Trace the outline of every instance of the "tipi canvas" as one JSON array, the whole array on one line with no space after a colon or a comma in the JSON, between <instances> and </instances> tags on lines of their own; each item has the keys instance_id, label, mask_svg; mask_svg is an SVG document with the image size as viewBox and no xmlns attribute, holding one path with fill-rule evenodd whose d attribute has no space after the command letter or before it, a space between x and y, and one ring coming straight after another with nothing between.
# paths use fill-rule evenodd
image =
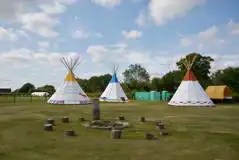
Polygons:
<instances>
[{"instance_id":1,"label":"tipi canvas","mask_svg":"<svg viewBox=\"0 0 239 160\"><path fill-rule=\"evenodd\" d=\"M116 74L116 70L117 70L114 66L114 69L111 81L110 81L105 90L100 97L100 101L115 102L127 102L128 100L128 99L121 86Z\"/></svg>"},{"instance_id":2,"label":"tipi canvas","mask_svg":"<svg viewBox=\"0 0 239 160\"><path fill-rule=\"evenodd\" d=\"M61 61L65 66L68 70L68 72L64 80L64 82L56 91L51 97L48 101L48 103L53 104L86 104L90 103L90 99L88 97L84 92L78 83L73 72L77 67L79 64L79 57L75 58L76 59L68 58L63 58L65 57L61 58Z\"/></svg>"},{"instance_id":3,"label":"tipi canvas","mask_svg":"<svg viewBox=\"0 0 239 160\"><path fill-rule=\"evenodd\" d=\"M190 63L187 59L184 64L187 69L187 71L185 75L183 80L179 86L177 90L168 104L174 106L214 106L214 104L202 87L195 76L192 70L191 69L196 57L194 57L192 62Z\"/></svg>"}]
</instances>

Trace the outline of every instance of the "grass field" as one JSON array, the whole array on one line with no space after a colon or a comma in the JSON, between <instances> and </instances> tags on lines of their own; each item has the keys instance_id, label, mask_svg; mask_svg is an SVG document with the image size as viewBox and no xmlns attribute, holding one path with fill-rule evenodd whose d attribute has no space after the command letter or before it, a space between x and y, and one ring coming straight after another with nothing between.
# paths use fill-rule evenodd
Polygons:
<instances>
[{"instance_id":1,"label":"grass field","mask_svg":"<svg viewBox=\"0 0 239 160\"><path fill-rule=\"evenodd\" d=\"M91 105L87 106L54 106L43 103L39 101L34 101L31 103L26 101L13 104L4 102L0 102L0 160L76 160L80 159L85 160L183 160L239 160L239 105L219 105L215 108L173 108L159 102L131 102L127 104L101 104L101 119L114 119L123 112L126 119L132 123L131 128L123 130L122 140L112 140L110 136L110 131L87 129L81 126L77 120L81 115L87 119L91 119ZM142 124L139 120L139 116L144 116L151 119L159 119L164 121L166 126L172 135L168 136L160 136L154 125L148 123ZM47 132L43 131L43 125L45 120L52 116L56 121L56 130L53 132ZM144 132L153 132L159 136L159 140L155 141L144 140ZM64 137L63 130L73 128L77 131L78 136L74 137ZM69 116L74 121L70 124L61 124L60 120L62 116Z\"/></svg>"}]
</instances>

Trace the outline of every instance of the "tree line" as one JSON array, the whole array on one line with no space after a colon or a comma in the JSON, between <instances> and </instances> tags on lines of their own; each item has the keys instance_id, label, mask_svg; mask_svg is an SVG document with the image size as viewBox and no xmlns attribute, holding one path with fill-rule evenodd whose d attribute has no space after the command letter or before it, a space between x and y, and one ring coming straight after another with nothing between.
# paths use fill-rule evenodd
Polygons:
<instances>
[{"instance_id":1,"label":"tree line","mask_svg":"<svg viewBox=\"0 0 239 160\"><path fill-rule=\"evenodd\" d=\"M203 56L198 53L189 53L185 58L181 58L176 64L178 69L169 72L160 78L156 77L150 80L150 74L142 65L138 64L131 64L123 73L124 80L121 84L123 89L127 93L132 93L136 91L148 91L152 90L159 91L166 90L170 92L175 92L177 88L181 82L186 71L187 70L184 64L185 59L193 59L194 56L198 56L197 57L192 67L193 72L199 81L203 88L205 88L210 85L226 85L230 87L234 92L239 93L239 67L228 67L224 69L218 70L213 73L210 72L211 68L211 63L215 60L209 56ZM84 91L88 93L99 93L103 92L106 87L111 79L111 74L106 74L98 76L93 76L88 79L76 79ZM23 84L23 86L14 92L19 93L30 93L34 91L44 91L52 94L56 91L53 85L47 85L37 88L31 83Z\"/></svg>"},{"instance_id":2,"label":"tree line","mask_svg":"<svg viewBox=\"0 0 239 160\"><path fill-rule=\"evenodd\" d=\"M36 88L33 84L29 83L25 83L23 86L18 89L17 89L14 91L12 92L15 94L31 94L33 92L47 92L51 95L56 91L54 86L52 85L46 85Z\"/></svg>"}]
</instances>

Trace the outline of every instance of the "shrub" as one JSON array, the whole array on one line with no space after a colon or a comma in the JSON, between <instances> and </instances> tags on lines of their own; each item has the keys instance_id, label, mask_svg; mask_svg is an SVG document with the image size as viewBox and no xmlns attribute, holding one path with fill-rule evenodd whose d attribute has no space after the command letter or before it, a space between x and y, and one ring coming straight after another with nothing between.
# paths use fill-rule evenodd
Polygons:
<instances>
[{"instance_id":1,"label":"shrub","mask_svg":"<svg viewBox=\"0 0 239 160\"><path fill-rule=\"evenodd\" d=\"M102 93L98 92L94 93L87 93L87 96L91 98L99 98L100 97Z\"/></svg>"},{"instance_id":2,"label":"shrub","mask_svg":"<svg viewBox=\"0 0 239 160\"><path fill-rule=\"evenodd\" d=\"M232 101L235 103L239 103L239 96L233 96Z\"/></svg>"},{"instance_id":3,"label":"shrub","mask_svg":"<svg viewBox=\"0 0 239 160\"><path fill-rule=\"evenodd\" d=\"M127 92L125 93L128 98L129 99L133 99L134 93L132 92Z\"/></svg>"}]
</instances>

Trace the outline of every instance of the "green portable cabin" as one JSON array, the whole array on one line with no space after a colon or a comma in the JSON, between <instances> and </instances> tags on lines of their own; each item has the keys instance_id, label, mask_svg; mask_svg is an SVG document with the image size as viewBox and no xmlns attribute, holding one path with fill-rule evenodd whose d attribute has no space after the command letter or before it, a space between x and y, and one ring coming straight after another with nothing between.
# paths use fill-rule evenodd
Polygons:
<instances>
[{"instance_id":1,"label":"green portable cabin","mask_svg":"<svg viewBox=\"0 0 239 160\"><path fill-rule=\"evenodd\" d=\"M135 92L135 100L150 100L150 92Z\"/></svg>"},{"instance_id":2,"label":"green portable cabin","mask_svg":"<svg viewBox=\"0 0 239 160\"><path fill-rule=\"evenodd\" d=\"M148 100L158 101L156 100L160 101L160 96L161 98L160 93L161 92L152 91L150 92L135 92L135 100L141 100L150 101Z\"/></svg>"},{"instance_id":3,"label":"green portable cabin","mask_svg":"<svg viewBox=\"0 0 239 160\"><path fill-rule=\"evenodd\" d=\"M150 94L150 100L156 101L160 101L161 100L160 96L161 98L160 93L160 92L155 91L151 91Z\"/></svg>"},{"instance_id":4,"label":"green portable cabin","mask_svg":"<svg viewBox=\"0 0 239 160\"><path fill-rule=\"evenodd\" d=\"M168 101L171 95L171 93L167 91L162 91L162 100L164 101Z\"/></svg>"}]
</instances>

